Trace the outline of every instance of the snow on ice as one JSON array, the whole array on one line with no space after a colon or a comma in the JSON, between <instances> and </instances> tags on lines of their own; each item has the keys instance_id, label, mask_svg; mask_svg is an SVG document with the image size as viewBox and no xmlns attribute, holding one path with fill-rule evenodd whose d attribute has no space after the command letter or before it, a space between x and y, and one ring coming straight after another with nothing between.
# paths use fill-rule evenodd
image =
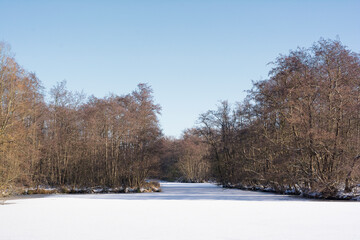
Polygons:
<instances>
[{"instance_id":1,"label":"snow on ice","mask_svg":"<svg viewBox=\"0 0 360 240\"><path fill-rule=\"evenodd\" d=\"M358 215L360 217L360 203L345 201L319 201L299 198L294 196L278 195L270 193L246 191L235 189L224 189L212 184L162 183L162 193L106 194L60 195L51 195L41 198L8 200L4 205L0 205L0 239L5 240L17 239L22 240L74 239L78 240L113 239L155 239L159 240L182 239L186 240L237 239L257 239L261 240L272 239L280 240L311 239L360 239Z\"/></svg>"}]
</instances>

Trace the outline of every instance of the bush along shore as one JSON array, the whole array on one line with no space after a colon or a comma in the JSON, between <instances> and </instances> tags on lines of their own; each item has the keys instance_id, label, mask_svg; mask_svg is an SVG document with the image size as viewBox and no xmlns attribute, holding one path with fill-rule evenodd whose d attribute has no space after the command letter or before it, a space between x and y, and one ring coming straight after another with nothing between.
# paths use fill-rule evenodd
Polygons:
<instances>
[{"instance_id":1,"label":"bush along shore","mask_svg":"<svg viewBox=\"0 0 360 240\"><path fill-rule=\"evenodd\" d=\"M23 195L46 194L95 194L118 193L140 193L157 192L161 192L160 183L153 181L144 184L140 187L130 187L126 186L114 187L100 186L88 187L66 186L59 186L57 187L40 185L35 187L21 188L10 188L5 190L1 192L0 197L7 197L17 195Z\"/></svg>"},{"instance_id":2,"label":"bush along shore","mask_svg":"<svg viewBox=\"0 0 360 240\"><path fill-rule=\"evenodd\" d=\"M232 188L244 190L249 191L254 191L267 192L288 195L295 195L306 198L318 199L331 200L347 200L360 201L360 185L353 188L351 192L346 192L344 187L339 187L340 191L335 189L331 192L327 191L317 192L319 191L312 191L304 187L297 185L291 186L269 185L255 184L257 185L233 184L227 183L229 184L223 184L222 187L227 188Z\"/></svg>"}]
</instances>

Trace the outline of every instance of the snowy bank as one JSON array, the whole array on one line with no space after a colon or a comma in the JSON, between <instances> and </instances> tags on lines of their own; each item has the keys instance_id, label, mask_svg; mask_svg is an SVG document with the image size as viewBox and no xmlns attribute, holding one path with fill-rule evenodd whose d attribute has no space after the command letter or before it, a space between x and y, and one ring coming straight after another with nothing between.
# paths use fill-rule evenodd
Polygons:
<instances>
[{"instance_id":1,"label":"snowy bank","mask_svg":"<svg viewBox=\"0 0 360 240\"><path fill-rule=\"evenodd\" d=\"M327 193L316 191L309 190L309 189L302 186L296 185L292 186L270 185L266 185L258 184L254 185L236 184L232 184L228 183L228 184L221 185L225 188L232 188L250 191L270 192L271 193L291 195L296 195L307 198L319 199L334 200L345 200L360 201L360 185L353 188L351 192L345 192L343 187L339 187L339 190L335 190L331 193Z\"/></svg>"},{"instance_id":2,"label":"snowy bank","mask_svg":"<svg viewBox=\"0 0 360 240\"><path fill-rule=\"evenodd\" d=\"M2 191L0 195L5 197L15 195L22 195L45 194L94 194L117 193L136 193L157 192L161 192L160 183L153 181L151 181L144 183L142 187L126 187L122 186L118 187L110 187L102 186L88 187L62 186L56 187L40 185L35 187L25 188L10 188Z\"/></svg>"}]
</instances>

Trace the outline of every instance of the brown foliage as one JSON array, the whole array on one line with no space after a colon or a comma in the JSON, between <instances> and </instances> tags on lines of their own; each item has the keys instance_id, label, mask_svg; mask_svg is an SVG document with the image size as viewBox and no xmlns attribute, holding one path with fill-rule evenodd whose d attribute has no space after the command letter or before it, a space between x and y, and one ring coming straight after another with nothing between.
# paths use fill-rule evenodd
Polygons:
<instances>
[{"instance_id":1,"label":"brown foliage","mask_svg":"<svg viewBox=\"0 0 360 240\"><path fill-rule=\"evenodd\" d=\"M160 172L158 173L158 177L166 180L190 182L201 182L209 180L210 176L210 167L208 159L206 157L208 150L208 148L203 138L193 129L189 129L185 131L180 139L164 138L162 142L162 152L160 160Z\"/></svg>"},{"instance_id":2,"label":"brown foliage","mask_svg":"<svg viewBox=\"0 0 360 240\"><path fill-rule=\"evenodd\" d=\"M152 90L147 84L139 84L137 89L130 94L122 96L112 95L106 98L100 99L92 97L86 102L83 94L70 92L66 88L66 82L61 82L50 90L51 100L47 105L43 100L42 89L38 80L34 74L27 72L20 67L11 56L6 44L0 44L0 190L4 190L15 184L24 185L33 185L48 184L54 186L70 185L91 186L128 186L138 188L143 185L145 180L157 165L158 157L158 143L161 137L161 132L157 117L160 112L160 106L154 103L152 95Z\"/></svg>"},{"instance_id":3,"label":"brown foliage","mask_svg":"<svg viewBox=\"0 0 360 240\"><path fill-rule=\"evenodd\" d=\"M20 67L10 55L9 48L6 44L0 42L0 137L0 190L6 188L16 180L26 183L31 179L32 170L39 159L39 147L41 146L39 132L39 128L41 124L41 119L43 103L43 99L41 93L41 88L38 80L35 75L26 71Z\"/></svg>"},{"instance_id":4,"label":"brown foliage","mask_svg":"<svg viewBox=\"0 0 360 240\"><path fill-rule=\"evenodd\" d=\"M47 146L44 150L44 157L39 168L42 169L41 175L45 176L48 183L52 185L70 184L84 186L93 186L97 185L110 186L122 186L140 187L149 175L158 158L156 145L161 136L157 116L160 110L159 106L154 104L151 94L152 90L146 85L140 84L137 90L130 94L122 96L113 95L107 98L101 99L91 97L87 103L81 103L81 95L68 93L63 82L52 90L53 100L49 110L49 116L46 133L46 140Z\"/></svg>"},{"instance_id":5,"label":"brown foliage","mask_svg":"<svg viewBox=\"0 0 360 240\"><path fill-rule=\"evenodd\" d=\"M223 184L250 183L269 185L275 188L291 188L296 185L309 191L333 192L333 189L343 189L346 184L346 190L350 191L352 186L359 181L358 169L359 163L360 113L360 64L359 55L350 51L338 41L326 40L321 40L308 49L299 49L291 51L289 55L282 55L273 63L274 67L270 72L270 78L256 83L248 98L244 103L239 105L234 114L229 110L226 102L221 105L217 111L211 111L199 118L202 124L200 130L212 149L211 154L218 178Z\"/></svg>"}]
</instances>

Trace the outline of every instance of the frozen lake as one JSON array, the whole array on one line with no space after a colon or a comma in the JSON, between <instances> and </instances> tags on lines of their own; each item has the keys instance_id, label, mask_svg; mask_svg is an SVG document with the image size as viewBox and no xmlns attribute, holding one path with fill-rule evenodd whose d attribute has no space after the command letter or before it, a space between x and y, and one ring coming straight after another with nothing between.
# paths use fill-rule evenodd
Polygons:
<instances>
[{"instance_id":1,"label":"frozen lake","mask_svg":"<svg viewBox=\"0 0 360 240\"><path fill-rule=\"evenodd\" d=\"M162 193L77 195L52 195L41 198L21 199L7 201L5 205L0 205L0 240L17 239L21 240L32 239L36 240L65 239L87 240L92 239L153 239L160 240L185 239L203 240L218 239L287 239L360 239L359 223L360 207L360 202L313 201L290 196L278 195L267 193L245 191L234 189L224 189L211 184L162 183Z\"/></svg>"}]
</instances>

